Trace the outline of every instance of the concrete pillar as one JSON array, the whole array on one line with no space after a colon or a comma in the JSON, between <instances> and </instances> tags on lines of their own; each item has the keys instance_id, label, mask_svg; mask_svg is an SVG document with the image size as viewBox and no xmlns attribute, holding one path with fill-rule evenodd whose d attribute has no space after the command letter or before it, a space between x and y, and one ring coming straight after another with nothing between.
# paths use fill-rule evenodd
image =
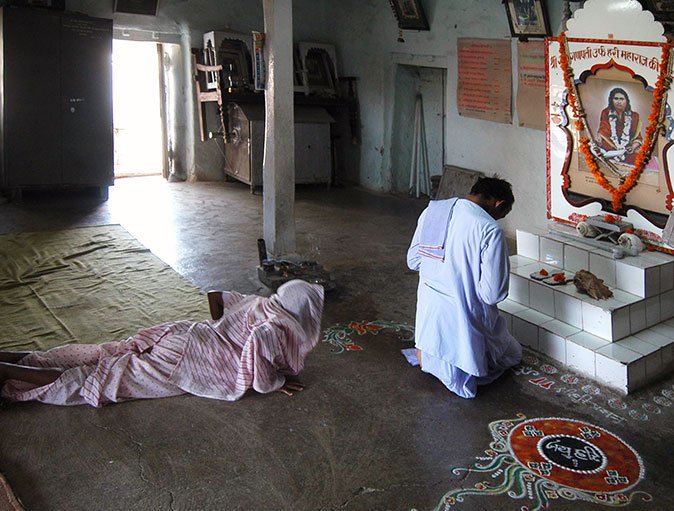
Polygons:
<instances>
[{"instance_id":1,"label":"concrete pillar","mask_svg":"<svg viewBox=\"0 0 674 511\"><path fill-rule=\"evenodd\" d=\"M292 0L263 0L264 12L264 24L266 36L265 49L267 60L267 76L265 96L265 133L263 175L263 235L269 252L275 257L291 254L295 252L296 240L294 213L295 191L294 141L293 80L293 47Z\"/></svg>"}]
</instances>

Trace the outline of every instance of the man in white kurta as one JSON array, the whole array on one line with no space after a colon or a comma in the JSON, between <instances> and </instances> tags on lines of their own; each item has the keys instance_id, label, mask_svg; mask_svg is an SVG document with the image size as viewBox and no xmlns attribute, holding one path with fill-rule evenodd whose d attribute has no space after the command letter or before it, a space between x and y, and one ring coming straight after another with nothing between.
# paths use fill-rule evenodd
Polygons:
<instances>
[{"instance_id":1,"label":"man in white kurta","mask_svg":"<svg viewBox=\"0 0 674 511\"><path fill-rule=\"evenodd\" d=\"M521 346L509 333L496 305L508 296L509 266L507 245L504 233L496 220L504 217L511 209L514 200L509 182L496 178L481 178L465 199L455 198L430 202L429 206L421 215L406 258L409 268L419 272L419 280L415 332L415 342L422 370L439 378L448 389L464 398L475 398L478 385L490 383L508 369L521 361Z\"/></svg>"}]
</instances>

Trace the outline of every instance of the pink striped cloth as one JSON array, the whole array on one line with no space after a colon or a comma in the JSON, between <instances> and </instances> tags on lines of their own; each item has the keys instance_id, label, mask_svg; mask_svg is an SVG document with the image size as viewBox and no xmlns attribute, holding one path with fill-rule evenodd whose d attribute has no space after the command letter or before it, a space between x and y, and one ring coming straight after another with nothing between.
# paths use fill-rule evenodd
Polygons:
<instances>
[{"instance_id":1,"label":"pink striped cloth","mask_svg":"<svg viewBox=\"0 0 674 511\"><path fill-rule=\"evenodd\" d=\"M35 352L23 358L18 364L37 367L58 367L67 369L55 382L41 387L13 380L7 381L2 389L2 397L16 401L37 400L47 403L63 405L89 404L97 407L111 402L173 396L187 393L205 397L231 401L239 399L251 388L262 393L278 390L285 384L285 375L296 375L303 369L305 357L318 342L324 296L322 287L299 280L284 283L272 297L247 296L234 292L223 292L225 310L221 319L198 322L178 321L143 329L127 340L100 344L66 345L43 352Z\"/></svg>"}]
</instances>

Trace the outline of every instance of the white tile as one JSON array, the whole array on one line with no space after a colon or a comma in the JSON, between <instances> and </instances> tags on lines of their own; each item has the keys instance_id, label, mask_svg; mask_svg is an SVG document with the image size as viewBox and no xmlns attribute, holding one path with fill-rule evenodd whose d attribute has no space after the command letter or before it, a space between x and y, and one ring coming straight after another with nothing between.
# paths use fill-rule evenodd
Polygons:
<instances>
[{"instance_id":1,"label":"white tile","mask_svg":"<svg viewBox=\"0 0 674 511\"><path fill-rule=\"evenodd\" d=\"M652 254L656 253L646 252L642 252L637 256L631 257L627 257L622 260L625 264L644 269L658 267L662 265L666 260L658 259L658 256Z\"/></svg>"},{"instance_id":2,"label":"white tile","mask_svg":"<svg viewBox=\"0 0 674 511\"><path fill-rule=\"evenodd\" d=\"M660 291L662 292L670 290L674 288L674 262L664 263L660 268Z\"/></svg>"},{"instance_id":3,"label":"white tile","mask_svg":"<svg viewBox=\"0 0 674 511\"><path fill-rule=\"evenodd\" d=\"M583 329L593 335L609 340L613 340L612 323L611 313L593 305L588 302L582 302L582 321Z\"/></svg>"},{"instance_id":4,"label":"white tile","mask_svg":"<svg viewBox=\"0 0 674 511\"><path fill-rule=\"evenodd\" d=\"M646 312L645 301L641 301L636 303L635 303L630 306L630 332L635 333L642 330L646 328Z\"/></svg>"},{"instance_id":5,"label":"white tile","mask_svg":"<svg viewBox=\"0 0 674 511\"><path fill-rule=\"evenodd\" d=\"M616 283L616 267L615 260L610 257L605 257L596 253L589 253L589 271L599 278L603 280L605 285L611 287L615 287Z\"/></svg>"},{"instance_id":6,"label":"white tile","mask_svg":"<svg viewBox=\"0 0 674 511\"><path fill-rule=\"evenodd\" d=\"M581 301L577 298L568 295L557 290L555 291L555 318L578 328L582 329L582 308Z\"/></svg>"},{"instance_id":7,"label":"white tile","mask_svg":"<svg viewBox=\"0 0 674 511\"><path fill-rule=\"evenodd\" d=\"M544 323L541 328L546 330L557 335L565 338L578 333L582 330L569 324L568 324L556 319L549 322Z\"/></svg>"},{"instance_id":8,"label":"white tile","mask_svg":"<svg viewBox=\"0 0 674 511\"><path fill-rule=\"evenodd\" d=\"M534 281L530 281L529 286L529 299L530 307L549 316L554 316L555 312L554 301L554 291L552 287L545 284L542 284Z\"/></svg>"},{"instance_id":9,"label":"white tile","mask_svg":"<svg viewBox=\"0 0 674 511\"><path fill-rule=\"evenodd\" d=\"M650 329L669 339L674 339L674 326L668 325L666 321L665 323L661 323L652 327Z\"/></svg>"},{"instance_id":10,"label":"white tile","mask_svg":"<svg viewBox=\"0 0 674 511\"><path fill-rule=\"evenodd\" d=\"M506 329L507 327L508 332L512 333L512 314L505 312L502 309L500 312L501 317L503 317L506 324Z\"/></svg>"},{"instance_id":11,"label":"white tile","mask_svg":"<svg viewBox=\"0 0 674 511\"><path fill-rule=\"evenodd\" d=\"M522 344L530 347L536 350L538 349L538 326L530 322L513 315L512 322L512 335Z\"/></svg>"},{"instance_id":12,"label":"white tile","mask_svg":"<svg viewBox=\"0 0 674 511\"><path fill-rule=\"evenodd\" d=\"M646 378L651 381L661 375L663 368L662 355L661 350L659 350L645 357L645 364Z\"/></svg>"},{"instance_id":13,"label":"white tile","mask_svg":"<svg viewBox=\"0 0 674 511\"><path fill-rule=\"evenodd\" d=\"M596 355L595 368L596 366L595 376L598 380L625 393L627 392L627 366L624 364L611 358L605 356L597 352Z\"/></svg>"},{"instance_id":14,"label":"white tile","mask_svg":"<svg viewBox=\"0 0 674 511\"><path fill-rule=\"evenodd\" d=\"M639 301L643 299L643 297L630 293L618 288L615 288L611 290L613 293L613 298L618 301L624 304L631 304Z\"/></svg>"},{"instance_id":15,"label":"white tile","mask_svg":"<svg viewBox=\"0 0 674 511\"><path fill-rule=\"evenodd\" d=\"M622 261L616 261L616 286L621 289L630 293L643 297L645 296L645 278L643 269L627 264Z\"/></svg>"},{"instance_id":16,"label":"white tile","mask_svg":"<svg viewBox=\"0 0 674 511\"><path fill-rule=\"evenodd\" d=\"M539 236L528 232L522 231L518 229L516 232L517 250L517 254L535 260L539 260Z\"/></svg>"},{"instance_id":17,"label":"white tile","mask_svg":"<svg viewBox=\"0 0 674 511\"><path fill-rule=\"evenodd\" d=\"M497 307L501 310L511 314L524 310L528 307L527 306L509 299L507 299L497 304Z\"/></svg>"},{"instance_id":18,"label":"white tile","mask_svg":"<svg viewBox=\"0 0 674 511\"><path fill-rule=\"evenodd\" d=\"M566 365L566 339L542 328L539 331L539 351L552 358Z\"/></svg>"},{"instance_id":19,"label":"white tile","mask_svg":"<svg viewBox=\"0 0 674 511\"><path fill-rule=\"evenodd\" d=\"M540 259L541 261L559 268L562 268L564 264L564 243L545 237L540 237Z\"/></svg>"},{"instance_id":20,"label":"white tile","mask_svg":"<svg viewBox=\"0 0 674 511\"><path fill-rule=\"evenodd\" d=\"M511 255L509 258L510 262L511 270L520 266L523 266L533 264L537 261L536 260L519 255Z\"/></svg>"},{"instance_id":21,"label":"white tile","mask_svg":"<svg viewBox=\"0 0 674 511\"><path fill-rule=\"evenodd\" d=\"M660 304L660 295L656 295L645 300L646 316L646 326L649 327L653 326L661 321Z\"/></svg>"},{"instance_id":22,"label":"white tile","mask_svg":"<svg viewBox=\"0 0 674 511\"><path fill-rule=\"evenodd\" d=\"M586 347L567 340L566 345L566 364L570 367L577 370L586 376L595 377L595 354L593 350Z\"/></svg>"},{"instance_id":23,"label":"white tile","mask_svg":"<svg viewBox=\"0 0 674 511\"><path fill-rule=\"evenodd\" d=\"M581 249L571 245L566 245L564 249L564 268L573 273L581 269L588 270L589 266L589 253L587 249Z\"/></svg>"},{"instance_id":24,"label":"white tile","mask_svg":"<svg viewBox=\"0 0 674 511\"><path fill-rule=\"evenodd\" d=\"M626 306L612 311L612 323L613 341L621 339L630 335L630 307Z\"/></svg>"},{"instance_id":25,"label":"white tile","mask_svg":"<svg viewBox=\"0 0 674 511\"><path fill-rule=\"evenodd\" d=\"M646 380L645 365L645 361L643 358L631 363L627 366L628 370L628 387L629 391L633 391L640 387L644 384Z\"/></svg>"},{"instance_id":26,"label":"white tile","mask_svg":"<svg viewBox=\"0 0 674 511\"><path fill-rule=\"evenodd\" d=\"M513 314L517 317L538 326L545 324L553 320L554 318L532 309L526 309Z\"/></svg>"},{"instance_id":27,"label":"white tile","mask_svg":"<svg viewBox=\"0 0 674 511\"><path fill-rule=\"evenodd\" d=\"M645 268L645 296L650 297L654 296L660 293L660 268L661 267L657 266L652 268Z\"/></svg>"},{"instance_id":28,"label":"white tile","mask_svg":"<svg viewBox=\"0 0 674 511\"><path fill-rule=\"evenodd\" d=\"M674 290L668 290L660 294L660 301L661 321L664 321L673 317L674 317Z\"/></svg>"},{"instance_id":29,"label":"white tile","mask_svg":"<svg viewBox=\"0 0 674 511\"><path fill-rule=\"evenodd\" d=\"M674 367L674 344L669 344L671 345L661 348L661 352L663 367L663 369L667 371Z\"/></svg>"},{"instance_id":30,"label":"white tile","mask_svg":"<svg viewBox=\"0 0 674 511\"><path fill-rule=\"evenodd\" d=\"M638 333L633 336L644 341L656 347L661 348L669 345L674 344L674 340L664 336L659 333L653 328L649 328Z\"/></svg>"},{"instance_id":31,"label":"white tile","mask_svg":"<svg viewBox=\"0 0 674 511\"><path fill-rule=\"evenodd\" d=\"M657 351L658 347L639 338L635 336L631 336L614 343L614 344L631 350L638 353L643 356L649 355Z\"/></svg>"},{"instance_id":32,"label":"white tile","mask_svg":"<svg viewBox=\"0 0 674 511\"><path fill-rule=\"evenodd\" d=\"M673 260L672 255L657 251L645 251L640 254L640 258L649 260L654 262L654 264L662 265L672 261Z\"/></svg>"},{"instance_id":33,"label":"white tile","mask_svg":"<svg viewBox=\"0 0 674 511\"><path fill-rule=\"evenodd\" d=\"M523 305L528 306L529 304L529 282L526 278L510 273L509 288L508 298Z\"/></svg>"},{"instance_id":34,"label":"white tile","mask_svg":"<svg viewBox=\"0 0 674 511\"><path fill-rule=\"evenodd\" d=\"M515 267L511 267L511 275L517 275L526 279L530 279L530 274L534 271L538 269L538 262L533 264L525 265L520 265Z\"/></svg>"},{"instance_id":35,"label":"white tile","mask_svg":"<svg viewBox=\"0 0 674 511\"><path fill-rule=\"evenodd\" d=\"M596 353L611 360L627 365L643 358L644 356L626 347L619 345L619 343L610 343L610 344L603 346L596 350Z\"/></svg>"},{"instance_id":36,"label":"white tile","mask_svg":"<svg viewBox=\"0 0 674 511\"><path fill-rule=\"evenodd\" d=\"M575 344L583 346L592 350L596 350L600 348L612 344L606 340L593 335L589 333L584 331L580 331L580 332L569 337L567 340Z\"/></svg>"}]
</instances>

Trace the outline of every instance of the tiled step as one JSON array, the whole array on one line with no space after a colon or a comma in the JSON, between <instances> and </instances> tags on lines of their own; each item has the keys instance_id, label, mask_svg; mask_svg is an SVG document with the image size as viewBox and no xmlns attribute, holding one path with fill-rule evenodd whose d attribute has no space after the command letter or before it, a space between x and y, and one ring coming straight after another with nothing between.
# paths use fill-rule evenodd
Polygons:
<instances>
[{"instance_id":1,"label":"tiled step","mask_svg":"<svg viewBox=\"0 0 674 511\"><path fill-rule=\"evenodd\" d=\"M617 341L612 342L517 302L508 299L499 304L499 308L508 325L509 330L519 342L619 391L628 393L655 380L674 369L674 319L668 320Z\"/></svg>"},{"instance_id":2,"label":"tiled step","mask_svg":"<svg viewBox=\"0 0 674 511\"><path fill-rule=\"evenodd\" d=\"M588 270L604 281L606 285L643 298L648 298L674 290L674 257L658 252L643 252L637 257L627 256L622 259L614 259L610 251L612 244L606 242L607 250L596 248L581 242L582 238L573 235L574 230L564 226L555 226L556 232L565 232L576 239L549 232L529 232L517 229L517 254L524 257L564 270L572 274L581 269Z\"/></svg>"},{"instance_id":3,"label":"tiled step","mask_svg":"<svg viewBox=\"0 0 674 511\"><path fill-rule=\"evenodd\" d=\"M552 274L561 269L517 255L511 257L511 266L509 299L544 314L609 341L616 341L674 317L674 289L648 298L644 298L612 287L613 297L603 300L596 300L585 294L578 291L572 281L564 285L552 286L533 279L529 276L543 268ZM568 278L572 277L572 273L566 271Z\"/></svg>"}]
</instances>

